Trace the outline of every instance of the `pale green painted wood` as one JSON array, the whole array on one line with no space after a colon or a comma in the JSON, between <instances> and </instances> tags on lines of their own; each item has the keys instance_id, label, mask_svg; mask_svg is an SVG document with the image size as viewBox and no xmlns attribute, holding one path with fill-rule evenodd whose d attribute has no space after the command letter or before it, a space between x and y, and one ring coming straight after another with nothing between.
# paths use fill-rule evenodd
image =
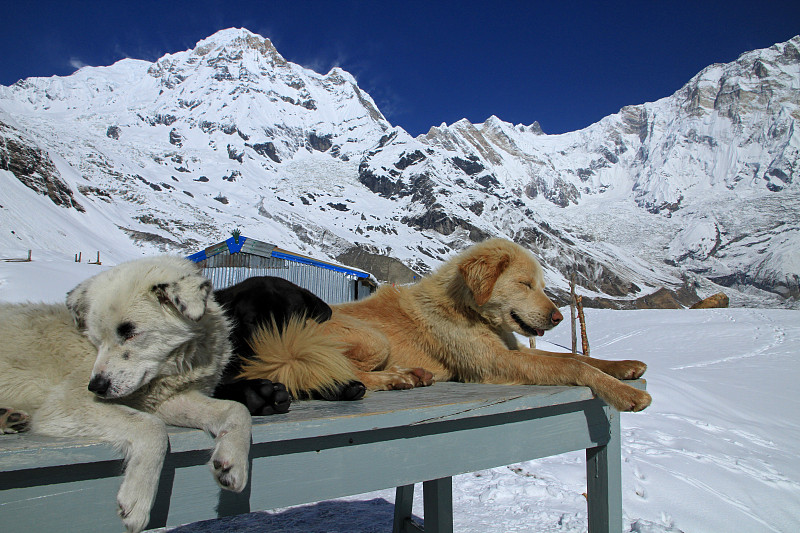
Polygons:
<instances>
[{"instance_id":1,"label":"pale green painted wood","mask_svg":"<svg viewBox=\"0 0 800 533\"><path fill-rule=\"evenodd\" d=\"M417 533L423 530L412 520L412 513L414 489L414 484L396 487L395 506L394 514L393 529L392 533Z\"/></svg>"},{"instance_id":2,"label":"pale green painted wood","mask_svg":"<svg viewBox=\"0 0 800 533\"><path fill-rule=\"evenodd\" d=\"M166 461L150 526L175 525L254 510L270 509L427 481L569 451L606 446L612 433L604 403L592 399L591 390L581 387L520 387L441 383L429 388L371 394L359 402L296 402L288 414L254 418L251 483L241 496L218 490L206 465L213 441L200 431L177 428L170 429L171 452ZM122 466L120 456L107 445L86 441L11 435L0 437L0 522L10 531L45 530L74 531L113 531L121 529L115 502ZM610 510L616 503L612 496L605 505Z\"/></svg>"},{"instance_id":3,"label":"pale green painted wood","mask_svg":"<svg viewBox=\"0 0 800 533\"><path fill-rule=\"evenodd\" d=\"M452 477L447 477L439 479L427 481L423 483L424 516L424 531L427 533L453 533L452 485Z\"/></svg>"},{"instance_id":4,"label":"pale green painted wood","mask_svg":"<svg viewBox=\"0 0 800 533\"><path fill-rule=\"evenodd\" d=\"M593 448L586 449L587 492L589 524L588 529L590 533L616 533L622 531L621 445L620 413L606 406L610 432L609 439L606 445Z\"/></svg>"}]
</instances>

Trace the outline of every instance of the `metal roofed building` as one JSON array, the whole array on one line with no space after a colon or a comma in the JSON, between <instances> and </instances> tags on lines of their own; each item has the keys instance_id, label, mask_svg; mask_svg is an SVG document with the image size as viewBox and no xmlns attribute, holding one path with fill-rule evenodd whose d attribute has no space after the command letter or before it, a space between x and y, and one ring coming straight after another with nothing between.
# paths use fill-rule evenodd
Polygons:
<instances>
[{"instance_id":1,"label":"metal roofed building","mask_svg":"<svg viewBox=\"0 0 800 533\"><path fill-rule=\"evenodd\" d=\"M279 248L274 245L239 235L238 240L233 237L204 249L187 257L200 265L205 276L211 280L215 289L225 288L251 277L258 276L273 276L283 278L309 290L329 304L343 303L363 298L375 290L376 283L369 273L355 269L316 259Z\"/></svg>"}]
</instances>

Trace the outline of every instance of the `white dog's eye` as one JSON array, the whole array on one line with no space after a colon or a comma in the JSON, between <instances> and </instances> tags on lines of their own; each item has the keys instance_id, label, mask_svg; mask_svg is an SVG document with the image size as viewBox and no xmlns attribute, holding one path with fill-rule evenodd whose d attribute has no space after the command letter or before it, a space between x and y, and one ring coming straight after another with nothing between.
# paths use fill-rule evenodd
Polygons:
<instances>
[{"instance_id":1,"label":"white dog's eye","mask_svg":"<svg viewBox=\"0 0 800 533\"><path fill-rule=\"evenodd\" d=\"M134 324L130 322L123 322L118 325L117 329L117 333L119 337L127 341L135 337L140 334L136 329Z\"/></svg>"}]
</instances>

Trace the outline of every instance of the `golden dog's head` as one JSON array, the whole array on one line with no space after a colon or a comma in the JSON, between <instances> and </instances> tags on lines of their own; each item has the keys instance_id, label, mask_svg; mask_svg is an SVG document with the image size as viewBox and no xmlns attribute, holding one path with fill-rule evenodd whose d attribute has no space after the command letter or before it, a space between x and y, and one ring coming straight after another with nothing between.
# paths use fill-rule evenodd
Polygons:
<instances>
[{"instance_id":1,"label":"golden dog's head","mask_svg":"<svg viewBox=\"0 0 800 533\"><path fill-rule=\"evenodd\" d=\"M506 331L518 333L525 336L540 336L564 319L555 304L544 293L544 274L541 266L534 256L517 244L503 239L491 239L470 248L462 254L457 262L458 270L474 302L474 309L494 326Z\"/></svg>"}]
</instances>

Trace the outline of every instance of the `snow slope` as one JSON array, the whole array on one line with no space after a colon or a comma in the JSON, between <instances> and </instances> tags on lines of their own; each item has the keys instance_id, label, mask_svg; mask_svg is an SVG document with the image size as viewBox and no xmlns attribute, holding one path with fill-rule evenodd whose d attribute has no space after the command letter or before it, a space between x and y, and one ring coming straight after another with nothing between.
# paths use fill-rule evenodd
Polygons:
<instances>
[{"instance_id":1,"label":"snow slope","mask_svg":"<svg viewBox=\"0 0 800 533\"><path fill-rule=\"evenodd\" d=\"M336 67L324 75L286 61L268 40L243 28L220 30L188 50L168 54L153 63L128 58L108 67L84 67L69 77L29 78L0 89L0 250L17 247L61 251L69 257L80 250L119 253L126 258L158 250L189 253L228 237L237 226L245 235L330 260L364 251L394 258L421 275L436 267L446 256L490 235L511 238L543 257L551 286L563 296L568 272L576 271L578 284L593 298L632 300L666 287L680 294L684 305L725 288L735 306L800 307L800 127L800 36L765 49L746 52L735 61L707 67L677 91L655 102L630 105L581 131L546 136L537 125L514 125L492 116L480 125L464 120L441 125L416 138L389 123L352 75ZM11 188L15 178L28 186L28 192Z\"/></svg>"},{"instance_id":2,"label":"snow slope","mask_svg":"<svg viewBox=\"0 0 800 533\"><path fill-rule=\"evenodd\" d=\"M587 324L592 356L604 358L638 358L648 363L648 388L655 401L643 412L622 415L624 530L647 533L800 532L800 388L800 310L739 309L622 311L587 309ZM461 533L554 532L586 532L585 475L583 453L572 453L454 477L455 530ZM183 533L213 533L263 530L275 533L382 533L391 531L393 489L326 502L186 525L172 530ZM76 283L105 267L34 255L33 263L0 263L0 301L44 300L59 301ZM549 342L568 347L571 333L565 324L548 333L538 345L545 349ZM415 511L421 516L421 490L415 497Z\"/></svg>"}]
</instances>

